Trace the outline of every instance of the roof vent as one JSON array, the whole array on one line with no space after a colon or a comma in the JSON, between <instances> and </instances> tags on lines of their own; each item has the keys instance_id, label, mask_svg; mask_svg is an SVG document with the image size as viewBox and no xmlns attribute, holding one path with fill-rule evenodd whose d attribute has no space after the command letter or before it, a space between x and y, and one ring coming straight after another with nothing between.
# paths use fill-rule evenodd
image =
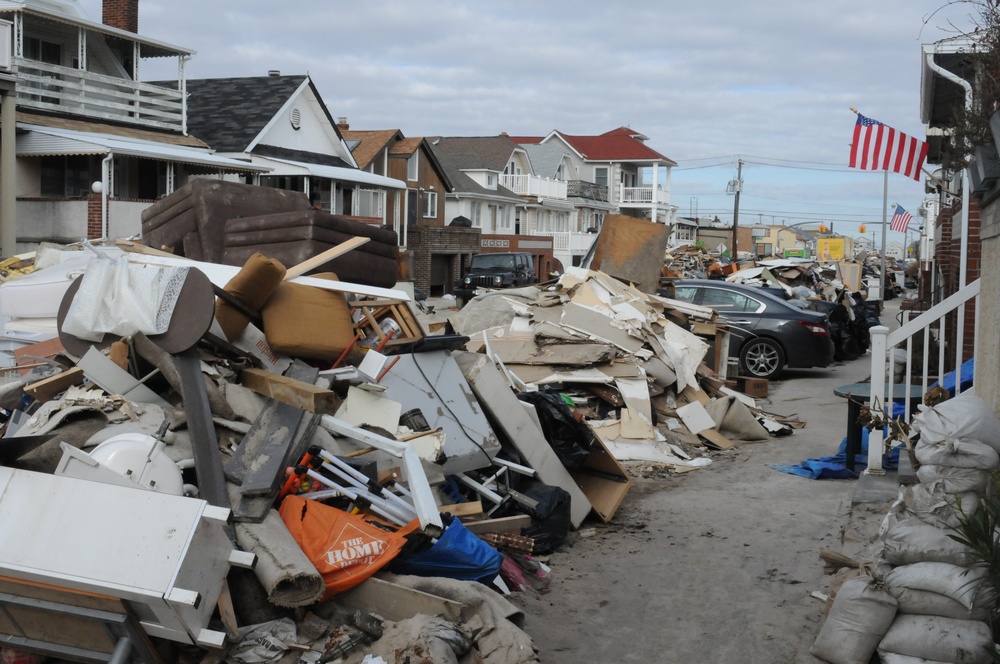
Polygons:
<instances>
[{"instance_id":1,"label":"roof vent","mask_svg":"<svg viewBox=\"0 0 1000 664\"><path fill-rule=\"evenodd\" d=\"M280 70L274 69L270 69L272 70L268 70L268 76L271 77L279 77L281 74Z\"/></svg>"},{"instance_id":2,"label":"roof vent","mask_svg":"<svg viewBox=\"0 0 1000 664\"><path fill-rule=\"evenodd\" d=\"M301 114L299 108L292 108L290 115L290 123L294 130L299 130L301 126Z\"/></svg>"}]
</instances>

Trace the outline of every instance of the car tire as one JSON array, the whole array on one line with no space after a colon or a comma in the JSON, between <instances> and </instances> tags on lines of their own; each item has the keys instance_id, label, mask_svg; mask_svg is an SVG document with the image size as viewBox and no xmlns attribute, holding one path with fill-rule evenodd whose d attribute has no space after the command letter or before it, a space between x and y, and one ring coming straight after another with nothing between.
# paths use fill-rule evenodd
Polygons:
<instances>
[{"instance_id":1,"label":"car tire","mask_svg":"<svg viewBox=\"0 0 1000 664\"><path fill-rule=\"evenodd\" d=\"M758 337L749 340L742 347L740 351L740 365L743 375L771 380L777 377L785 367L785 354L779 343L769 338Z\"/></svg>"}]
</instances>

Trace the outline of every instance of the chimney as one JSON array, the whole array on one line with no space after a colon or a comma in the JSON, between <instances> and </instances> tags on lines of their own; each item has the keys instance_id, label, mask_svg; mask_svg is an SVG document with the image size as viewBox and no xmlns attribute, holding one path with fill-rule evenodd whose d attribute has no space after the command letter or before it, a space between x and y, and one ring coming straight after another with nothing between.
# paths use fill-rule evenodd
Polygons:
<instances>
[{"instance_id":1,"label":"chimney","mask_svg":"<svg viewBox=\"0 0 1000 664\"><path fill-rule=\"evenodd\" d=\"M106 25L124 30L136 34L138 33L138 6L139 0L103 0L102 5L102 22Z\"/></svg>"},{"instance_id":2,"label":"chimney","mask_svg":"<svg viewBox=\"0 0 1000 664\"><path fill-rule=\"evenodd\" d=\"M337 120L337 129L340 131L348 131L350 126L347 121L347 117L341 116Z\"/></svg>"}]
</instances>

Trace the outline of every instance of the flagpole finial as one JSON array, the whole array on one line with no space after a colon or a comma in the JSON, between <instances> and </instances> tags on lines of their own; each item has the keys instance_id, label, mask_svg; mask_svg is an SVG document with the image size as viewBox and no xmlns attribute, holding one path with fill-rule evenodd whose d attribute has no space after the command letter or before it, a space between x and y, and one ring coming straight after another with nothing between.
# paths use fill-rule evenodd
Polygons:
<instances>
[{"instance_id":1,"label":"flagpole finial","mask_svg":"<svg viewBox=\"0 0 1000 664\"><path fill-rule=\"evenodd\" d=\"M850 110L856 114L860 114L858 110L853 106L849 106Z\"/></svg>"}]
</instances>

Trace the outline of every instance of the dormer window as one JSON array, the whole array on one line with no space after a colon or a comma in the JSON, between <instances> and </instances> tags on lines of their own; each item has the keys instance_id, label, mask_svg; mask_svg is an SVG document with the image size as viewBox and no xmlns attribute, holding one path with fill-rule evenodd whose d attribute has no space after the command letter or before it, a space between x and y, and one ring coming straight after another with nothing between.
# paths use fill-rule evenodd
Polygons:
<instances>
[{"instance_id":1,"label":"dormer window","mask_svg":"<svg viewBox=\"0 0 1000 664\"><path fill-rule=\"evenodd\" d=\"M496 186L496 180L494 174L488 173L486 176L486 186L491 188Z\"/></svg>"}]
</instances>

